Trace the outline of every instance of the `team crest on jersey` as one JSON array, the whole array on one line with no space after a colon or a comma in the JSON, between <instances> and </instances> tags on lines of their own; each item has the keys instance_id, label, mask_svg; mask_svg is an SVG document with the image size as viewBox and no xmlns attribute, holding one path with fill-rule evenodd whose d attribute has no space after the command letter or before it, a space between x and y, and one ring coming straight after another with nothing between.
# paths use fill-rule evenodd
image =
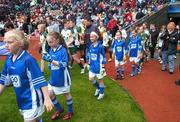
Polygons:
<instances>
[{"instance_id":1,"label":"team crest on jersey","mask_svg":"<svg viewBox=\"0 0 180 122\"><path fill-rule=\"evenodd\" d=\"M11 82L12 82L14 87L19 88L17 87L21 87L21 81L19 75L11 75L10 78Z\"/></svg>"},{"instance_id":2,"label":"team crest on jersey","mask_svg":"<svg viewBox=\"0 0 180 122\"><path fill-rule=\"evenodd\" d=\"M117 48L117 52L121 52L122 51L122 47L117 47L116 50Z\"/></svg>"},{"instance_id":3,"label":"team crest on jersey","mask_svg":"<svg viewBox=\"0 0 180 122\"><path fill-rule=\"evenodd\" d=\"M91 54L91 59L93 60L97 60L97 54Z\"/></svg>"},{"instance_id":4,"label":"team crest on jersey","mask_svg":"<svg viewBox=\"0 0 180 122\"><path fill-rule=\"evenodd\" d=\"M136 48L137 47L136 44L132 44L131 47L132 48Z\"/></svg>"}]
</instances>

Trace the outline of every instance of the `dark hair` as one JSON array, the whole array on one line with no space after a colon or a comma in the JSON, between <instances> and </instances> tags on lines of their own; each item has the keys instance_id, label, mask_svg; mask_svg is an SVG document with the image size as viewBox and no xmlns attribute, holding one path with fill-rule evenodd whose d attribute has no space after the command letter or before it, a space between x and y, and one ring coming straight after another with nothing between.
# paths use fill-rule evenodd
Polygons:
<instances>
[{"instance_id":1,"label":"dark hair","mask_svg":"<svg viewBox=\"0 0 180 122\"><path fill-rule=\"evenodd\" d=\"M53 17L50 15L49 15L45 18L50 18L48 19L53 20Z\"/></svg>"},{"instance_id":2,"label":"dark hair","mask_svg":"<svg viewBox=\"0 0 180 122\"><path fill-rule=\"evenodd\" d=\"M13 29L14 29L14 26L12 22L9 21L5 23L4 28Z\"/></svg>"},{"instance_id":3,"label":"dark hair","mask_svg":"<svg viewBox=\"0 0 180 122\"><path fill-rule=\"evenodd\" d=\"M92 19L90 15L88 14L87 14L82 18L89 21L92 21Z\"/></svg>"},{"instance_id":4,"label":"dark hair","mask_svg":"<svg viewBox=\"0 0 180 122\"><path fill-rule=\"evenodd\" d=\"M122 34L122 33L119 29L116 33L120 33L121 36Z\"/></svg>"}]
</instances>

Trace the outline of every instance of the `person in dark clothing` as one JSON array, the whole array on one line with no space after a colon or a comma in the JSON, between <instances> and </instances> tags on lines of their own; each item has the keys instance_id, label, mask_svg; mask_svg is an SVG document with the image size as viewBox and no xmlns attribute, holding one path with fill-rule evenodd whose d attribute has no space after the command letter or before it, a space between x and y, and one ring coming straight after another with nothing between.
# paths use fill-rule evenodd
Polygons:
<instances>
[{"instance_id":1,"label":"person in dark clothing","mask_svg":"<svg viewBox=\"0 0 180 122\"><path fill-rule=\"evenodd\" d=\"M164 30L163 28L160 34L160 37L159 37L162 41L161 53L162 55L162 69L160 70L165 71L166 70L166 66L168 62L168 58L167 54L168 48L168 42L167 35L168 37L168 32L166 27L164 27Z\"/></svg>"},{"instance_id":2,"label":"person in dark clothing","mask_svg":"<svg viewBox=\"0 0 180 122\"><path fill-rule=\"evenodd\" d=\"M150 27L150 38L151 36L150 40L150 44L149 48L151 56L151 58L154 58L154 54L157 42L157 39L159 34L158 30L157 30L155 25L153 23Z\"/></svg>"},{"instance_id":3,"label":"person in dark clothing","mask_svg":"<svg viewBox=\"0 0 180 122\"><path fill-rule=\"evenodd\" d=\"M89 47L91 43L90 37L90 33L93 31L97 33L99 36L100 38L100 32L97 26L96 26L92 23L91 16L90 15L86 15L84 18L85 29L84 34L84 55L85 53L84 60L86 64L86 55L89 49Z\"/></svg>"},{"instance_id":4,"label":"person in dark clothing","mask_svg":"<svg viewBox=\"0 0 180 122\"><path fill-rule=\"evenodd\" d=\"M142 12L141 7L140 9L139 7L138 12L136 15L136 20L138 20L142 18L142 16L143 18L145 14Z\"/></svg>"},{"instance_id":5,"label":"person in dark clothing","mask_svg":"<svg viewBox=\"0 0 180 122\"><path fill-rule=\"evenodd\" d=\"M177 52L177 47L178 39L179 37L178 32L175 28L175 24L174 22L170 22L168 25L168 38L167 36L168 42L168 53L167 51L168 57L169 69L169 73L172 74L173 74L174 70L174 61L175 63L174 59Z\"/></svg>"}]
</instances>

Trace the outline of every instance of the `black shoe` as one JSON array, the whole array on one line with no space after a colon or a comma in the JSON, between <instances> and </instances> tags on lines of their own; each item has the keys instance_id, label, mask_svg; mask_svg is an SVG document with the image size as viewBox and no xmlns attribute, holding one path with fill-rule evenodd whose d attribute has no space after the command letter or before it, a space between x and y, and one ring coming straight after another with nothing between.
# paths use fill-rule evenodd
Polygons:
<instances>
[{"instance_id":1,"label":"black shoe","mask_svg":"<svg viewBox=\"0 0 180 122\"><path fill-rule=\"evenodd\" d=\"M120 80L123 80L124 78L123 74L122 76L121 74Z\"/></svg>"},{"instance_id":2,"label":"black shoe","mask_svg":"<svg viewBox=\"0 0 180 122\"><path fill-rule=\"evenodd\" d=\"M176 80L178 81L175 81L175 84L179 86L180 86L180 80Z\"/></svg>"},{"instance_id":3,"label":"black shoe","mask_svg":"<svg viewBox=\"0 0 180 122\"><path fill-rule=\"evenodd\" d=\"M116 75L115 81L116 80L120 79L119 78L119 75Z\"/></svg>"},{"instance_id":4,"label":"black shoe","mask_svg":"<svg viewBox=\"0 0 180 122\"><path fill-rule=\"evenodd\" d=\"M169 74L173 74L173 72L169 72Z\"/></svg>"},{"instance_id":5,"label":"black shoe","mask_svg":"<svg viewBox=\"0 0 180 122\"><path fill-rule=\"evenodd\" d=\"M161 69L161 71L166 71L166 69Z\"/></svg>"}]
</instances>

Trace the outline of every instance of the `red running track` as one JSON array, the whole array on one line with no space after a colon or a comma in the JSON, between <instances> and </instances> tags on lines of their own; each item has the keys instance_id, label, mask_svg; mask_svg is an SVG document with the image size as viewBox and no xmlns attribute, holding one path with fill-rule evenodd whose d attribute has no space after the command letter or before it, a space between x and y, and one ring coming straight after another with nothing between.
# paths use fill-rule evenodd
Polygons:
<instances>
[{"instance_id":1,"label":"red running track","mask_svg":"<svg viewBox=\"0 0 180 122\"><path fill-rule=\"evenodd\" d=\"M161 67L158 61L152 60L153 61L146 62L146 63L142 69L142 73L141 74L134 77L130 77L130 75L131 69L130 64L126 64L125 67L125 79L121 81L121 80L117 81L122 87L129 91L132 96L135 100L140 106L143 111L148 122L180 122L180 114L179 116L180 110L180 86L176 86L174 83L175 80L180 79L180 70L176 68L175 73L172 75L167 72L165 72L161 71ZM115 78L115 73L114 62L112 62L107 64L107 75L113 79Z\"/></svg>"}]
</instances>

